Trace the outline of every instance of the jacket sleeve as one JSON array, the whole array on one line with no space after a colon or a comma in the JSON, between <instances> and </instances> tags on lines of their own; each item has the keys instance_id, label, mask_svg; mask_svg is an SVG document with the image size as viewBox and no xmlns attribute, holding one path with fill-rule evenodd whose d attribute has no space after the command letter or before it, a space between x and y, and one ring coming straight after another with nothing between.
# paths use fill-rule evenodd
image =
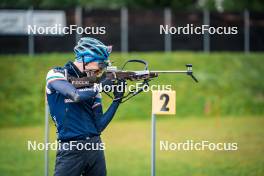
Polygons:
<instances>
[{"instance_id":1,"label":"jacket sleeve","mask_svg":"<svg viewBox=\"0 0 264 176\"><path fill-rule=\"evenodd\" d=\"M47 78L47 93L50 94L56 91L75 102L78 102L85 101L96 96L97 92L97 91L92 88L90 89L86 88L88 89L77 90L73 85L68 82L62 73L55 72L52 70L48 73Z\"/></svg>"},{"instance_id":2,"label":"jacket sleeve","mask_svg":"<svg viewBox=\"0 0 264 176\"><path fill-rule=\"evenodd\" d=\"M93 110L95 117L96 126L99 132L101 133L107 126L110 123L114 116L119 106L120 102L116 101L113 101L111 105L109 107L105 113L103 113L102 105L101 103L101 99L97 97L95 99L94 107L93 105Z\"/></svg>"}]
</instances>

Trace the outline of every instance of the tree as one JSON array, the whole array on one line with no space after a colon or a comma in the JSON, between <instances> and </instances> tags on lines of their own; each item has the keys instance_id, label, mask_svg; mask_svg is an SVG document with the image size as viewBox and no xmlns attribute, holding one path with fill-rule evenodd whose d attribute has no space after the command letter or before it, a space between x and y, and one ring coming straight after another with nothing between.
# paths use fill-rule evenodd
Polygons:
<instances>
[{"instance_id":1,"label":"tree","mask_svg":"<svg viewBox=\"0 0 264 176\"><path fill-rule=\"evenodd\" d=\"M224 0L223 2L223 6L224 10L229 11L241 11L245 9L247 9L253 11L263 11L264 9L264 1L262 0Z\"/></svg>"}]
</instances>

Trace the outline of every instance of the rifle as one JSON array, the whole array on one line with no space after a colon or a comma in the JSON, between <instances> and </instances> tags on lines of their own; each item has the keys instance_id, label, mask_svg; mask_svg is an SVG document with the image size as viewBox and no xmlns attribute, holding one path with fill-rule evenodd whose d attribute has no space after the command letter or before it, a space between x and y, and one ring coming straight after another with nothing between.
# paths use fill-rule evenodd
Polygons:
<instances>
[{"instance_id":1,"label":"rifle","mask_svg":"<svg viewBox=\"0 0 264 176\"><path fill-rule=\"evenodd\" d=\"M92 87L96 84L101 83L104 85L110 85L108 84L115 85L120 80L138 81L142 81L140 86L149 86L149 82L154 78L158 77L159 74L186 74L192 78L195 82L199 82L193 74L192 68L192 64L186 64L187 70L170 70L150 71L148 68L148 63L143 60L133 59L125 62L121 70L118 70L117 67L113 66L108 66L104 72L100 77L95 76L94 77L92 73L87 73L88 76L80 78L73 77L65 75L67 79L74 87L79 88ZM144 65L144 70L138 71L130 71L124 70L125 66L129 63L139 63ZM122 97L122 103L126 101L143 91L143 88L139 89L134 89L132 90ZM107 92L103 92L107 95L112 99L114 98Z\"/></svg>"}]
</instances>

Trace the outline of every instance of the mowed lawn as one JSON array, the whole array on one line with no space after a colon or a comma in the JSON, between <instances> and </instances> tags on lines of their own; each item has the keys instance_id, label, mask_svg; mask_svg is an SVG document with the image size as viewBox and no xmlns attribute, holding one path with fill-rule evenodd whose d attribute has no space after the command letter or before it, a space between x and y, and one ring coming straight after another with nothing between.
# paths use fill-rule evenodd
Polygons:
<instances>
[{"instance_id":1,"label":"mowed lawn","mask_svg":"<svg viewBox=\"0 0 264 176\"><path fill-rule=\"evenodd\" d=\"M224 118L217 117L195 118L176 118L158 117L157 124L157 175L178 175L213 176L234 175L259 176L264 175L264 119L257 117L248 117L234 118L230 117ZM106 156L108 171L108 175L121 176L125 175L128 176L150 175L150 120L124 121L118 121L114 120L103 135L103 139L106 145ZM43 175L44 171L44 151L27 151L27 140L35 140L42 143L44 136L44 126L35 126L33 127L18 127L4 128L0 129L0 175L6 176L10 175L15 176ZM167 140L171 142L184 142L187 140L193 140L197 142L204 140L212 142L238 142L238 151L159 151L159 140ZM53 174L55 155L54 151L50 153L50 173ZM51 123L51 141L55 141L55 129Z\"/></svg>"}]
</instances>

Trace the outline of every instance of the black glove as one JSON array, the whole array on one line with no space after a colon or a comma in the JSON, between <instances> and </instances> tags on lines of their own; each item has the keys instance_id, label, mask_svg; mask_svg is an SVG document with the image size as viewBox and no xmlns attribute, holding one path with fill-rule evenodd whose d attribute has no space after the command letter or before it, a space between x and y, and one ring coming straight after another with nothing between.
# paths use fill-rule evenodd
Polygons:
<instances>
[{"instance_id":1,"label":"black glove","mask_svg":"<svg viewBox=\"0 0 264 176\"><path fill-rule=\"evenodd\" d=\"M100 83L103 89L104 91L105 89L104 88L107 86L111 87L113 85L113 81L107 78L104 78L100 80ZM108 91L113 91L111 89Z\"/></svg>"},{"instance_id":2,"label":"black glove","mask_svg":"<svg viewBox=\"0 0 264 176\"><path fill-rule=\"evenodd\" d=\"M122 99L126 89L126 81L124 80L118 80L116 85L114 87L114 92L113 90L114 97L114 101L122 102L121 101Z\"/></svg>"}]
</instances>

